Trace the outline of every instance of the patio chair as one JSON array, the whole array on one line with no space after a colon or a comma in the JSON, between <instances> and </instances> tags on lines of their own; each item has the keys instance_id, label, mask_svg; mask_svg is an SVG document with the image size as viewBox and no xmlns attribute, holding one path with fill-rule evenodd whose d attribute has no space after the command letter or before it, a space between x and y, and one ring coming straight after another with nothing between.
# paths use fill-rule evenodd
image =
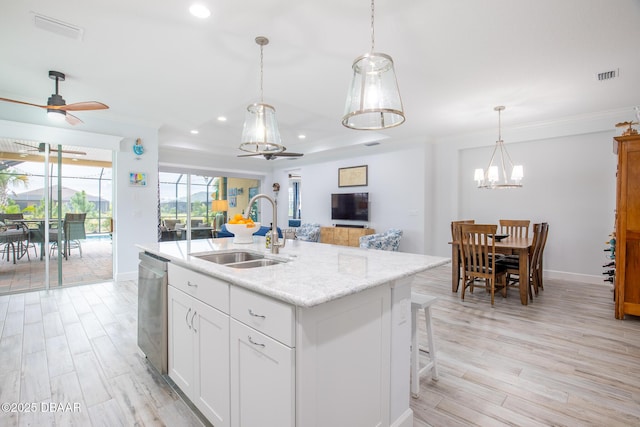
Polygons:
<instances>
[{"instance_id":1,"label":"patio chair","mask_svg":"<svg viewBox=\"0 0 640 427\"><path fill-rule=\"evenodd\" d=\"M86 239L85 223L86 213L66 213L63 225L63 232L62 237L63 245L63 254L66 260L72 249L77 248L79 249L80 257L82 257L82 249L80 241ZM57 249L58 237L58 229L51 229L49 232L49 239L52 244L51 249L51 253Z\"/></svg>"}]
</instances>

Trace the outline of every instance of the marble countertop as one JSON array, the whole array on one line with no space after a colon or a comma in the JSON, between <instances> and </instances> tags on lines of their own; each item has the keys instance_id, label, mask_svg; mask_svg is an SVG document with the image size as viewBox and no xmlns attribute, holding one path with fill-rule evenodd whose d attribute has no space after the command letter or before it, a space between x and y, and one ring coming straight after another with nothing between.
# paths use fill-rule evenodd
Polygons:
<instances>
[{"instance_id":1,"label":"marble countertop","mask_svg":"<svg viewBox=\"0 0 640 427\"><path fill-rule=\"evenodd\" d=\"M415 274L450 262L450 258L414 254L366 249L293 240L287 240L285 248L280 248L280 254L272 254L265 247L265 237L255 235L251 244L233 244L233 238L162 242L136 245L140 249L168 259L174 263L280 300L301 307L310 307ZM274 258L287 261L276 265L245 269L238 269L203 260L190 255L198 253L229 250L245 250L262 253L268 258Z\"/></svg>"}]
</instances>

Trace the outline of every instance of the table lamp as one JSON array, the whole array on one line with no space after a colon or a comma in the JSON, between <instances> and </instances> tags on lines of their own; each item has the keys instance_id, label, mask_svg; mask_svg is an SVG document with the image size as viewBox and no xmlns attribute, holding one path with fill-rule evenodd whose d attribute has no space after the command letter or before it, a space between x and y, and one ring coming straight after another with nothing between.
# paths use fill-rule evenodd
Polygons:
<instances>
[{"instance_id":1,"label":"table lamp","mask_svg":"<svg viewBox=\"0 0 640 427\"><path fill-rule=\"evenodd\" d=\"M219 230L225 222L224 216L224 212L228 211L228 200L213 200L212 203L211 208L213 212L216 212L214 223L214 230Z\"/></svg>"}]
</instances>

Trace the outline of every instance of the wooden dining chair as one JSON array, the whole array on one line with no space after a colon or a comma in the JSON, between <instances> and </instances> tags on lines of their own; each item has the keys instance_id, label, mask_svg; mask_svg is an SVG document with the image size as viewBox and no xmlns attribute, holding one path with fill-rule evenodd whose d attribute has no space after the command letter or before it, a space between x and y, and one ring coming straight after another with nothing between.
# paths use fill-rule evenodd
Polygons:
<instances>
[{"instance_id":1,"label":"wooden dining chair","mask_svg":"<svg viewBox=\"0 0 640 427\"><path fill-rule=\"evenodd\" d=\"M464 300L466 287L473 293L474 287L481 287L487 290L491 295L491 304L494 305L494 295L497 288L496 280L500 279L503 296L506 296L506 266L497 262L494 236L497 230L497 225L491 224L461 224L460 226L462 253L462 270L463 286L461 295L461 299ZM480 286L478 280L482 280L484 284Z\"/></svg>"},{"instance_id":2,"label":"wooden dining chair","mask_svg":"<svg viewBox=\"0 0 640 427\"><path fill-rule=\"evenodd\" d=\"M508 234L514 237L527 237L529 233L530 220L512 220L500 219L499 221L501 234Z\"/></svg>"},{"instance_id":3,"label":"wooden dining chair","mask_svg":"<svg viewBox=\"0 0 640 427\"><path fill-rule=\"evenodd\" d=\"M458 220L451 222L451 233L452 243L453 243L460 242L461 238L460 233L460 224L474 224L476 220ZM461 259L462 261L462 256L461 245L458 243L458 265L457 267L460 272L462 265ZM457 292L459 287L460 279L463 276L460 274L457 276L459 277L458 282L455 286L455 292Z\"/></svg>"},{"instance_id":4,"label":"wooden dining chair","mask_svg":"<svg viewBox=\"0 0 640 427\"><path fill-rule=\"evenodd\" d=\"M529 272L530 270L528 291L530 299L533 299L533 295L538 295L538 290L543 288L542 281L543 272L542 269L542 255L546 241L546 237L548 233L548 223L537 223L533 225L533 234L532 249L529 253ZM519 271L520 263L517 255L507 255L498 262L505 265L507 269L507 283L508 287L519 287L520 283Z\"/></svg>"}]
</instances>

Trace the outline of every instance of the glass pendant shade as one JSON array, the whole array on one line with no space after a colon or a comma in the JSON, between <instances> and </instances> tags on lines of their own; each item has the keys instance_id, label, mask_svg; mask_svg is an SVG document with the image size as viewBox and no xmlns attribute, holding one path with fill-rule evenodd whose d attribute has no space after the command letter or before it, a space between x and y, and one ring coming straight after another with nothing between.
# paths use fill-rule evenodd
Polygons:
<instances>
[{"instance_id":1,"label":"glass pendant shade","mask_svg":"<svg viewBox=\"0 0 640 427\"><path fill-rule=\"evenodd\" d=\"M342 120L343 125L352 129L371 130L378 130L398 126L405 121L402 103L397 82L392 57L383 53L375 53L371 52L356 59L353 64L353 76L345 107L345 113Z\"/></svg>"},{"instance_id":2,"label":"glass pendant shade","mask_svg":"<svg viewBox=\"0 0 640 427\"><path fill-rule=\"evenodd\" d=\"M253 153L276 153L284 151L284 147L281 144L281 139L275 114L275 108L270 105L262 103L256 103L248 105L246 113L241 140L240 150Z\"/></svg>"},{"instance_id":3,"label":"glass pendant shade","mask_svg":"<svg viewBox=\"0 0 640 427\"><path fill-rule=\"evenodd\" d=\"M281 143L281 138L275 114L275 108L263 102L263 47L269 43L269 39L263 36L257 36L254 41L260 46L260 102L251 104L247 106L241 139L241 143L238 149L254 154L271 154L284 152L285 148Z\"/></svg>"}]
</instances>

